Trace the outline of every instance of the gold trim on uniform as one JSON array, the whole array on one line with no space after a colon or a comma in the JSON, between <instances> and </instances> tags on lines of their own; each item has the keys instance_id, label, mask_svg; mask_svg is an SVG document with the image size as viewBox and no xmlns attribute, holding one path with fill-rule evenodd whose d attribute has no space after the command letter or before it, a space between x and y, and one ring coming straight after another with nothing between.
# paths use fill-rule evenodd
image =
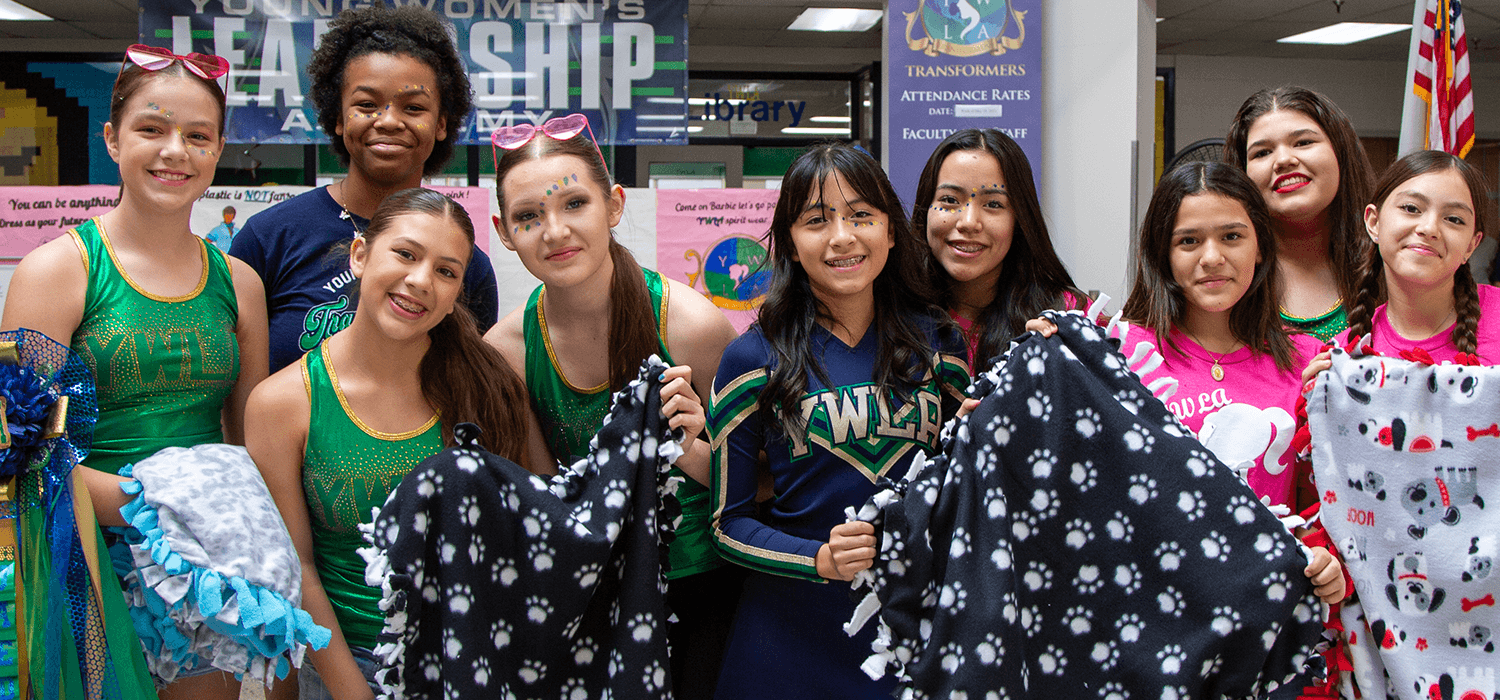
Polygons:
<instances>
[{"instance_id":1,"label":"gold trim on uniform","mask_svg":"<svg viewBox=\"0 0 1500 700\"><path fill-rule=\"evenodd\" d=\"M386 441L398 441L410 439L425 432L438 422L439 417L436 413L421 426L413 430L399 433L386 433L371 428L360 419L351 408L341 388L334 365L329 354L328 344L325 340L321 345L321 356L333 390L346 416L358 427L369 436Z\"/></svg>"},{"instance_id":2,"label":"gold trim on uniform","mask_svg":"<svg viewBox=\"0 0 1500 700\"><path fill-rule=\"evenodd\" d=\"M99 217L94 217L94 221L106 250L112 263L118 271L122 279L137 292L153 301L172 303L189 301L195 298L204 290L211 271L206 243L195 235L194 238L199 246L202 271L199 282L193 291L185 295L177 297L160 296L146 291L137 284L120 262L113 248L102 221ZM87 260L84 266L87 270Z\"/></svg>"}]
</instances>

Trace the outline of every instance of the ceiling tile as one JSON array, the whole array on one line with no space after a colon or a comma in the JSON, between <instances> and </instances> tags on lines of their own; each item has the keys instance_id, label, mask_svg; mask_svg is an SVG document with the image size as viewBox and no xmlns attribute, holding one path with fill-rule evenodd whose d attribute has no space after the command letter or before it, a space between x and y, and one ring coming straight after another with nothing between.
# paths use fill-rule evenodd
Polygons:
<instances>
[{"instance_id":1,"label":"ceiling tile","mask_svg":"<svg viewBox=\"0 0 1500 700\"><path fill-rule=\"evenodd\" d=\"M1210 20L1167 19L1156 25L1156 35L1158 43L1188 41L1242 26L1242 22Z\"/></svg>"},{"instance_id":2,"label":"ceiling tile","mask_svg":"<svg viewBox=\"0 0 1500 700\"><path fill-rule=\"evenodd\" d=\"M139 35L139 25L135 22L75 22L69 23L95 37L107 39L117 39L133 41L137 40Z\"/></svg>"},{"instance_id":3,"label":"ceiling tile","mask_svg":"<svg viewBox=\"0 0 1500 700\"><path fill-rule=\"evenodd\" d=\"M789 25L802 11L796 7L786 7L721 6L716 4L708 7L694 25L709 28L747 28L764 29L771 28L782 29Z\"/></svg>"},{"instance_id":4,"label":"ceiling tile","mask_svg":"<svg viewBox=\"0 0 1500 700\"><path fill-rule=\"evenodd\" d=\"M1258 0L1251 2L1240 0L1219 0L1216 2L1204 4L1196 8L1172 17L1181 19L1246 21L1263 19L1306 8L1325 8L1328 14L1335 14L1331 0Z\"/></svg>"},{"instance_id":5,"label":"ceiling tile","mask_svg":"<svg viewBox=\"0 0 1500 700\"><path fill-rule=\"evenodd\" d=\"M1218 0L1158 0L1156 12L1156 17L1170 18L1175 17L1211 4Z\"/></svg>"},{"instance_id":6,"label":"ceiling tile","mask_svg":"<svg viewBox=\"0 0 1500 700\"><path fill-rule=\"evenodd\" d=\"M52 21L0 21L0 30L17 37L32 39L94 39L101 38L77 28L68 22ZM7 41L6 50L18 50L11 47Z\"/></svg>"},{"instance_id":7,"label":"ceiling tile","mask_svg":"<svg viewBox=\"0 0 1500 700\"><path fill-rule=\"evenodd\" d=\"M689 44L690 48L696 45L711 46L774 46L773 41L779 32L775 30L763 29L752 29L692 28L689 37Z\"/></svg>"}]
</instances>

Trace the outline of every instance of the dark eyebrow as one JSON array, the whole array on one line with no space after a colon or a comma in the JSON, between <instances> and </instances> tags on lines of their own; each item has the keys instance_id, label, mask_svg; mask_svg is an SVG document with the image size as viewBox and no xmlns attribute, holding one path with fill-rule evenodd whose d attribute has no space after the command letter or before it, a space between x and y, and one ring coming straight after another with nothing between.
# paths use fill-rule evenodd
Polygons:
<instances>
[{"instance_id":1,"label":"dark eyebrow","mask_svg":"<svg viewBox=\"0 0 1500 700\"><path fill-rule=\"evenodd\" d=\"M1205 228L1179 228L1173 230L1172 236L1185 235L1205 230L1214 231L1223 231L1237 229L1248 229L1249 227L1246 223L1237 221Z\"/></svg>"},{"instance_id":2,"label":"dark eyebrow","mask_svg":"<svg viewBox=\"0 0 1500 700\"><path fill-rule=\"evenodd\" d=\"M147 109L136 114L137 119L166 123L175 123L173 120L158 112ZM185 127L198 127L217 126L214 121L206 119L199 119L190 121L180 122L179 125Z\"/></svg>"},{"instance_id":3,"label":"dark eyebrow","mask_svg":"<svg viewBox=\"0 0 1500 700\"><path fill-rule=\"evenodd\" d=\"M1419 192L1414 190L1405 190L1398 193L1398 195L1417 199L1424 203L1431 203L1431 199ZM1473 214L1474 211L1472 207L1459 201L1454 201L1441 205L1447 207L1456 207Z\"/></svg>"},{"instance_id":4,"label":"dark eyebrow","mask_svg":"<svg viewBox=\"0 0 1500 700\"><path fill-rule=\"evenodd\" d=\"M978 189L978 192L982 194L1008 194L1008 190L1002 185L997 185L991 184ZM960 192L972 191L972 188L966 188L953 183L943 183L938 185L937 189L942 190L952 190Z\"/></svg>"},{"instance_id":5,"label":"dark eyebrow","mask_svg":"<svg viewBox=\"0 0 1500 700\"><path fill-rule=\"evenodd\" d=\"M406 236L398 236L393 240L393 244L403 243L407 245L418 249L422 252L427 252L427 248L416 240ZM452 256L437 256L441 260L450 261L453 263L461 266L466 263Z\"/></svg>"},{"instance_id":6,"label":"dark eyebrow","mask_svg":"<svg viewBox=\"0 0 1500 700\"><path fill-rule=\"evenodd\" d=\"M1424 194L1415 190L1405 190L1398 193L1399 196L1414 198L1426 203L1432 201Z\"/></svg>"},{"instance_id":7,"label":"dark eyebrow","mask_svg":"<svg viewBox=\"0 0 1500 700\"><path fill-rule=\"evenodd\" d=\"M395 93L395 97L402 97L413 94L422 94L431 96L433 94L423 86L401 90Z\"/></svg>"},{"instance_id":8,"label":"dark eyebrow","mask_svg":"<svg viewBox=\"0 0 1500 700\"><path fill-rule=\"evenodd\" d=\"M1303 128L1290 132L1287 136L1293 138L1299 137L1305 135L1321 136L1321 133L1317 130L1309 128ZM1274 139L1261 139L1251 143L1246 147L1247 151L1261 145L1273 140Z\"/></svg>"},{"instance_id":9,"label":"dark eyebrow","mask_svg":"<svg viewBox=\"0 0 1500 700\"><path fill-rule=\"evenodd\" d=\"M821 210L829 208L820 200L814 202L810 202L798 215L805 214L810 211L815 210Z\"/></svg>"}]
</instances>

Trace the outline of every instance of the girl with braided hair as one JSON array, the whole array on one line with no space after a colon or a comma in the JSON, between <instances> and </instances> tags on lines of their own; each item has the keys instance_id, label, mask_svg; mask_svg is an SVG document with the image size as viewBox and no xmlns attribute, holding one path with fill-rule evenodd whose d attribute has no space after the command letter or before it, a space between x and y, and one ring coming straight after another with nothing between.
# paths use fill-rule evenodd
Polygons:
<instances>
[{"instance_id":1,"label":"girl with braided hair","mask_svg":"<svg viewBox=\"0 0 1500 700\"><path fill-rule=\"evenodd\" d=\"M1483 237L1488 223L1486 212L1488 186L1479 170L1456 156L1438 151L1422 151L1406 156L1388 168L1377 183L1373 202L1366 207L1364 217L1369 238L1374 244L1359 266L1359 288L1349 312L1349 330L1340 338L1343 342L1369 334L1375 351L1390 356L1425 352L1435 362L1452 361L1461 353L1475 356L1485 365L1500 363L1500 292L1490 285L1476 285L1467 263Z\"/></svg>"}]
</instances>

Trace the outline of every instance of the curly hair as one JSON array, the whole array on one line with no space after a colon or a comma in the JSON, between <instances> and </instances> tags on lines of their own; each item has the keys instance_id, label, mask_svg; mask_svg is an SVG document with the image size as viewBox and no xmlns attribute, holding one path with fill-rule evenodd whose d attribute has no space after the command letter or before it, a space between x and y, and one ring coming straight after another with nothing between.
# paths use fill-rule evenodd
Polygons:
<instances>
[{"instance_id":1,"label":"curly hair","mask_svg":"<svg viewBox=\"0 0 1500 700\"><path fill-rule=\"evenodd\" d=\"M444 20L431 11L411 5L394 8L377 5L343 11L335 18L319 42L307 67L311 82L309 97L319 114L319 125L329 137L341 164L347 167L351 157L343 141L335 136L342 115L341 102L345 70L351 61L368 54L407 55L428 65L436 75L440 100L440 116L447 120L447 137L436 142L424 165L424 176L440 172L451 158L460 128L473 107L473 97L467 69L451 39Z\"/></svg>"}]
</instances>

